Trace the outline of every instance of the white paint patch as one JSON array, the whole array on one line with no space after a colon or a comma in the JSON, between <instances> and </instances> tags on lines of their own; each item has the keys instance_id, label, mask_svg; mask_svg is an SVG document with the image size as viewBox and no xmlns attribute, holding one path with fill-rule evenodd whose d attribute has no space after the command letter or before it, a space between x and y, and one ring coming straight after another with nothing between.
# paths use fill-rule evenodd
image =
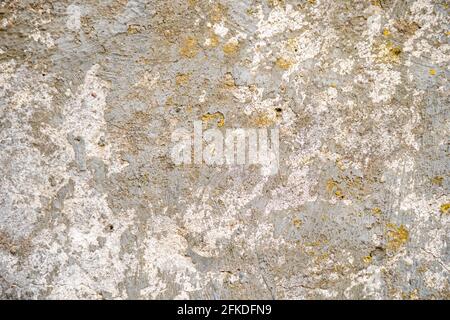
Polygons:
<instances>
[{"instance_id":1,"label":"white paint patch","mask_svg":"<svg viewBox=\"0 0 450 320\"><path fill-rule=\"evenodd\" d=\"M223 22L219 23L221 24L214 24L213 29L215 34L223 38L226 36L229 30L229 29L225 27Z\"/></svg>"},{"instance_id":2,"label":"white paint patch","mask_svg":"<svg viewBox=\"0 0 450 320\"><path fill-rule=\"evenodd\" d=\"M66 10L66 14L68 15L68 18L66 22L66 26L69 30L74 31L78 31L81 27L81 20L80 22L81 14L81 7L73 4L68 6Z\"/></svg>"}]
</instances>

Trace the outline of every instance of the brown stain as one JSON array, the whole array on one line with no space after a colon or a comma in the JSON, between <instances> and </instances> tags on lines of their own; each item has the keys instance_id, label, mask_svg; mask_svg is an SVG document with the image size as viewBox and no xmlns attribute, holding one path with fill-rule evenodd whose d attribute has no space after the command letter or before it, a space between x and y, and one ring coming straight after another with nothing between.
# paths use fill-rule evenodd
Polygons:
<instances>
[{"instance_id":1,"label":"brown stain","mask_svg":"<svg viewBox=\"0 0 450 320\"><path fill-rule=\"evenodd\" d=\"M394 24L394 26L398 31L399 32L408 36L412 36L420 27L416 22L404 20L405 19L399 19L401 20L397 20Z\"/></svg>"}]
</instances>

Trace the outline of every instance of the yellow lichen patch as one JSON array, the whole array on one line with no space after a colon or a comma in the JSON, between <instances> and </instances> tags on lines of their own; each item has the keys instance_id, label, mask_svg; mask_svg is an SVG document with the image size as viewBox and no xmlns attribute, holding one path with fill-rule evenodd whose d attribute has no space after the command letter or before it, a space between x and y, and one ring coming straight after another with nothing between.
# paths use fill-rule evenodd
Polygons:
<instances>
[{"instance_id":1,"label":"yellow lichen patch","mask_svg":"<svg viewBox=\"0 0 450 320\"><path fill-rule=\"evenodd\" d=\"M234 88L236 86L235 81L231 73L226 73L224 79L224 83L227 88Z\"/></svg>"},{"instance_id":2,"label":"yellow lichen patch","mask_svg":"<svg viewBox=\"0 0 450 320\"><path fill-rule=\"evenodd\" d=\"M402 225L398 227L393 224L389 223L387 226L388 229L387 234L388 241L387 246L387 248L391 250L396 251L399 249L408 241L409 237L409 233L407 229Z\"/></svg>"},{"instance_id":3,"label":"yellow lichen patch","mask_svg":"<svg viewBox=\"0 0 450 320\"><path fill-rule=\"evenodd\" d=\"M298 42L296 38L289 38L287 41L287 48L291 51L296 52L294 51L298 50Z\"/></svg>"},{"instance_id":4,"label":"yellow lichen patch","mask_svg":"<svg viewBox=\"0 0 450 320\"><path fill-rule=\"evenodd\" d=\"M440 211L442 214L446 214L450 213L450 203L445 203L440 206Z\"/></svg>"},{"instance_id":5,"label":"yellow lichen patch","mask_svg":"<svg viewBox=\"0 0 450 320\"><path fill-rule=\"evenodd\" d=\"M267 0L267 2L270 8L271 7L275 7L280 5L284 5L285 4L285 0Z\"/></svg>"},{"instance_id":6,"label":"yellow lichen patch","mask_svg":"<svg viewBox=\"0 0 450 320\"><path fill-rule=\"evenodd\" d=\"M216 34L212 33L211 33L210 37L205 40L205 46L212 48L217 47L219 43L219 38Z\"/></svg>"},{"instance_id":7,"label":"yellow lichen patch","mask_svg":"<svg viewBox=\"0 0 450 320\"><path fill-rule=\"evenodd\" d=\"M292 62L290 60L280 57L278 59L277 57L276 63L275 63L277 67L281 68L279 69L287 70L292 66Z\"/></svg>"},{"instance_id":8,"label":"yellow lichen patch","mask_svg":"<svg viewBox=\"0 0 450 320\"><path fill-rule=\"evenodd\" d=\"M371 263L373 258L372 257L371 255L367 255L369 256L365 256L363 259L363 261L365 264L369 264Z\"/></svg>"},{"instance_id":9,"label":"yellow lichen patch","mask_svg":"<svg viewBox=\"0 0 450 320\"><path fill-rule=\"evenodd\" d=\"M383 43L377 47L378 51L377 57L380 62L387 63L395 63L399 62L402 51L400 47L395 46L390 42L386 43Z\"/></svg>"},{"instance_id":10,"label":"yellow lichen patch","mask_svg":"<svg viewBox=\"0 0 450 320\"><path fill-rule=\"evenodd\" d=\"M127 29L127 34L130 35L136 34L142 31L143 27L142 27L138 25L129 25Z\"/></svg>"},{"instance_id":11,"label":"yellow lichen patch","mask_svg":"<svg viewBox=\"0 0 450 320\"><path fill-rule=\"evenodd\" d=\"M450 36L450 31L447 31L446 34L448 36Z\"/></svg>"},{"instance_id":12,"label":"yellow lichen patch","mask_svg":"<svg viewBox=\"0 0 450 320\"><path fill-rule=\"evenodd\" d=\"M402 292L402 299L407 300L419 300L418 291L419 290L415 289L409 293L406 293Z\"/></svg>"},{"instance_id":13,"label":"yellow lichen patch","mask_svg":"<svg viewBox=\"0 0 450 320\"><path fill-rule=\"evenodd\" d=\"M197 39L193 37L187 37L183 42L181 47L180 50L180 54L185 57L190 58L192 58L196 56L199 50L198 45Z\"/></svg>"},{"instance_id":14,"label":"yellow lichen patch","mask_svg":"<svg viewBox=\"0 0 450 320\"><path fill-rule=\"evenodd\" d=\"M390 33L389 29L385 28L383 31L383 35L386 37L390 36L391 32Z\"/></svg>"},{"instance_id":15,"label":"yellow lichen patch","mask_svg":"<svg viewBox=\"0 0 450 320\"><path fill-rule=\"evenodd\" d=\"M219 3L216 3L212 8L210 12L210 17L211 21L215 22L219 22L223 19L225 15L227 10L226 7Z\"/></svg>"},{"instance_id":16,"label":"yellow lichen patch","mask_svg":"<svg viewBox=\"0 0 450 320\"><path fill-rule=\"evenodd\" d=\"M333 194L340 199L344 199L345 197L345 196L337 181L336 181L332 179L328 179L326 183L326 188L328 192Z\"/></svg>"},{"instance_id":17,"label":"yellow lichen patch","mask_svg":"<svg viewBox=\"0 0 450 320\"><path fill-rule=\"evenodd\" d=\"M371 3L374 7L375 6L382 7L381 0L372 0Z\"/></svg>"},{"instance_id":18,"label":"yellow lichen patch","mask_svg":"<svg viewBox=\"0 0 450 320\"><path fill-rule=\"evenodd\" d=\"M221 112L216 112L214 113L210 113L204 114L201 118L201 120L207 124L210 120L216 120L217 122L217 126L219 127L223 127L225 123L224 116Z\"/></svg>"},{"instance_id":19,"label":"yellow lichen patch","mask_svg":"<svg viewBox=\"0 0 450 320\"><path fill-rule=\"evenodd\" d=\"M253 122L257 127L266 127L272 125L275 121L275 119L266 114L260 114L258 115L257 115Z\"/></svg>"},{"instance_id":20,"label":"yellow lichen patch","mask_svg":"<svg viewBox=\"0 0 450 320\"><path fill-rule=\"evenodd\" d=\"M188 0L188 5L189 7L193 7L197 4L197 0Z\"/></svg>"},{"instance_id":21,"label":"yellow lichen patch","mask_svg":"<svg viewBox=\"0 0 450 320\"><path fill-rule=\"evenodd\" d=\"M383 212L382 211L380 208L376 207L373 207L375 208L371 208L373 209L371 210L374 215L379 215Z\"/></svg>"},{"instance_id":22,"label":"yellow lichen patch","mask_svg":"<svg viewBox=\"0 0 450 320\"><path fill-rule=\"evenodd\" d=\"M227 55L234 55L238 52L239 48L239 43L238 41L233 39L233 40L228 41L224 46L223 48L223 52Z\"/></svg>"},{"instance_id":23,"label":"yellow lichen patch","mask_svg":"<svg viewBox=\"0 0 450 320\"><path fill-rule=\"evenodd\" d=\"M165 106L170 106L174 105L173 97L168 97L165 103Z\"/></svg>"},{"instance_id":24,"label":"yellow lichen patch","mask_svg":"<svg viewBox=\"0 0 450 320\"><path fill-rule=\"evenodd\" d=\"M294 227L298 228L296 229L300 228L303 223L300 219L296 218L293 220L293 223Z\"/></svg>"},{"instance_id":25,"label":"yellow lichen patch","mask_svg":"<svg viewBox=\"0 0 450 320\"><path fill-rule=\"evenodd\" d=\"M436 176L431 179L433 180L431 180L434 185L442 186L443 184L443 177L441 176Z\"/></svg>"},{"instance_id":26,"label":"yellow lichen patch","mask_svg":"<svg viewBox=\"0 0 450 320\"><path fill-rule=\"evenodd\" d=\"M401 50L399 47L395 47L393 46L389 48L389 53L391 62L392 61L398 61L399 59L399 57L402 51Z\"/></svg>"},{"instance_id":27,"label":"yellow lichen patch","mask_svg":"<svg viewBox=\"0 0 450 320\"><path fill-rule=\"evenodd\" d=\"M429 74L433 76L436 75L436 70L434 69L430 69L429 72Z\"/></svg>"},{"instance_id":28,"label":"yellow lichen patch","mask_svg":"<svg viewBox=\"0 0 450 320\"><path fill-rule=\"evenodd\" d=\"M176 75L176 84L180 86L186 85L189 80L189 77L191 77L187 74L182 74L180 73Z\"/></svg>"}]
</instances>

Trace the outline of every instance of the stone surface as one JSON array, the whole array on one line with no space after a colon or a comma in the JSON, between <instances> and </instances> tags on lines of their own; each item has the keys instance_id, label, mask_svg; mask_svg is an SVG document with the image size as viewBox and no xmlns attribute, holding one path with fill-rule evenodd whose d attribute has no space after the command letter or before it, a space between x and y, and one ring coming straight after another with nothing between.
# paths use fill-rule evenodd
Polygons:
<instances>
[{"instance_id":1,"label":"stone surface","mask_svg":"<svg viewBox=\"0 0 450 320\"><path fill-rule=\"evenodd\" d=\"M270 299L449 299L449 84L449 5L445 0L376 0L372 1L278 0L118 0L94 1L4 0L0 2L0 297L4 299L237 299L241 298ZM169 156L171 132L180 127L190 128L195 120L204 120L204 126L226 128L280 128L280 167L277 175L265 175L255 166L174 165Z\"/></svg>"}]
</instances>

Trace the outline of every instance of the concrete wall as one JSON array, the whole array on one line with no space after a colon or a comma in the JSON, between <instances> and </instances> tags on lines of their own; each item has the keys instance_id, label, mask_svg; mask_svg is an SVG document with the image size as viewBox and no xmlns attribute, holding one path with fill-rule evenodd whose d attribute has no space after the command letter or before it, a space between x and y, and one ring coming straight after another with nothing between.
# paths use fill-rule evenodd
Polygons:
<instances>
[{"instance_id":1,"label":"concrete wall","mask_svg":"<svg viewBox=\"0 0 450 320\"><path fill-rule=\"evenodd\" d=\"M4 299L62 299L242 299L422 299L449 298L449 68L449 5L447 1L414 0L295 0L111 0L99 1L1 0L0 5L0 297ZM279 173L270 175L256 165L233 166L175 165L170 157L171 133L178 128L189 128L199 119L205 128L279 128Z\"/></svg>"}]
</instances>

